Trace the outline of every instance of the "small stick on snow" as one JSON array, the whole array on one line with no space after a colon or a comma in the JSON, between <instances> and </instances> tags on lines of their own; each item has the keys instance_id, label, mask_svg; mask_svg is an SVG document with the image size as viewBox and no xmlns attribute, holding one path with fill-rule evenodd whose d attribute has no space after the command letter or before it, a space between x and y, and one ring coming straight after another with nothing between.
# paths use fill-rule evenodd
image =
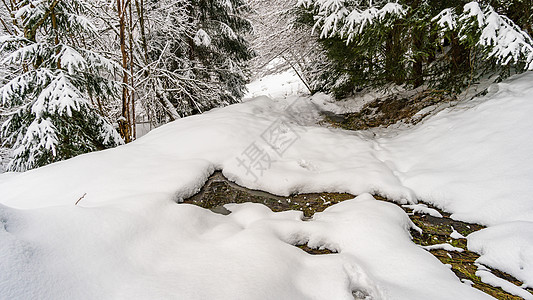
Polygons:
<instances>
[{"instance_id":1,"label":"small stick on snow","mask_svg":"<svg viewBox=\"0 0 533 300\"><path fill-rule=\"evenodd\" d=\"M76 205L85 197L87 193L85 193L76 201L75 205Z\"/></svg>"}]
</instances>

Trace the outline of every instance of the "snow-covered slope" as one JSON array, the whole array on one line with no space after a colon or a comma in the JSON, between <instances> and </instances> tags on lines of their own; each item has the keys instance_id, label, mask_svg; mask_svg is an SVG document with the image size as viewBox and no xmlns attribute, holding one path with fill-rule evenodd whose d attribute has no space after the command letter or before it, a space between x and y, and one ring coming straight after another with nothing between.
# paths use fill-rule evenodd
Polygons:
<instances>
[{"instance_id":1,"label":"snow-covered slope","mask_svg":"<svg viewBox=\"0 0 533 300\"><path fill-rule=\"evenodd\" d=\"M81 156L21 174L0 176L0 293L0 299L25 299L40 296L46 299L148 299L184 298L189 299L353 299L352 291L378 299L479 299L489 297L460 282L448 268L409 240L410 221L399 207L375 200L364 192L378 192L400 202L427 201L454 213L454 217L493 226L469 237L469 247L483 254L483 263L502 268L533 287L533 192L533 118L527 118L533 111L533 76L530 72L494 86L488 95L443 111L415 127L401 130L383 130L377 138L370 132L352 132L316 126L319 99L291 97L280 99L261 97L201 115L182 119L157 129L129 145ZM173 202L194 194L215 169L221 169L226 176L245 186L284 195L296 192L346 191L362 196L331 207L310 221L301 221L298 212L271 213L265 206L250 204L227 207L234 213L222 216L200 208ZM333 247L341 253L314 257L290 245L298 241ZM495 239L510 246L503 248Z\"/></svg>"},{"instance_id":2,"label":"snow-covered slope","mask_svg":"<svg viewBox=\"0 0 533 300\"><path fill-rule=\"evenodd\" d=\"M490 87L488 95L447 110L429 119L422 125L400 133L396 137L377 139L377 142L384 151L380 151L380 158L389 161L403 185L415 191L418 198L431 202L454 213L455 218L489 225L518 220L533 220L532 200L533 192L533 120L533 77L530 73Z\"/></svg>"}]
</instances>

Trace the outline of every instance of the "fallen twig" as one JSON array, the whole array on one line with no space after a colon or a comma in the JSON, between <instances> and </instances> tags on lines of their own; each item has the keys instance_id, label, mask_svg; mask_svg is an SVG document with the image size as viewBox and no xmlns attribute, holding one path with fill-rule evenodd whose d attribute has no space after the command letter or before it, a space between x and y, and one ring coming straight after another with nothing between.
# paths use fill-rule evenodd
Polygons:
<instances>
[{"instance_id":1,"label":"fallen twig","mask_svg":"<svg viewBox=\"0 0 533 300\"><path fill-rule=\"evenodd\" d=\"M87 193L85 193L76 201L75 205L76 205L85 197Z\"/></svg>"}]
</instances>

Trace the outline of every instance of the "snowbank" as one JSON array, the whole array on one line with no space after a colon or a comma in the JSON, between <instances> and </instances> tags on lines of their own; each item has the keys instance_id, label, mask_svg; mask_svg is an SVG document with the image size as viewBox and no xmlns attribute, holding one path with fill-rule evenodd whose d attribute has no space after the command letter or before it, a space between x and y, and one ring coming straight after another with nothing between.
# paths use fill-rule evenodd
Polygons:
<instances>
[{"instance_id":1,"label":"snowbank","mask_svg":"<svg viewBox=\"0 0 533 300\"><path fill-rule=\"evenodd\" d=\"M407 231L410 225L408 217L395 205L374 200L367 194L331 207L310 221L301 221L301 211L274 213L260 204L228 205L231 215L223 216L192 205L177 205L170 201L154 201L140 197L122 200L104 207L88 208L77 206L66 206L27 210L0 207L0 240L0 295L5 299L251 299L353 299L352 293L377 299L486 299L486 295L461 283L452 272L431 255L413 244ZM316 256L308 254L291 244L306 242L311 246L325 246L338 250L338 254Z\"/></svg>"},{"instance_id":2,"label":"snowbank","mask_svg":"<svg viewBox=\"0 0 533 300\"><path fill-rule=\"evenodd\" d=\"M379 155L385 160L389 161L403 185L415 191L417 197L453 213L452 218L489 225L493 225L513 221L533 221L533 203L530 199L533 195L533 121L533 73L529 72L492 86L487 96L475 99L442 112L409 130L402 131L392 138L386 137L375 140L383 150Z\"/></svg>"},{"instance_id":3,"label":"snowbank","mask_svg":"<svg viewBox=\"0 0 533 300\"><path fill-rule=\"evenodd\" d=\"M376 157L375 150L376 143L362 133L333 130L316 126L303 126L316 120L318 116L315 106L303 98L293 97L275 100L265 97L258 97L251 101L180 120L158 128L134 142L125 146L94 153L86 154L67 161L60 162L21 174L0 182L3 204L18 208L30 208L74 204L84 193L83 206L93 206L112 201L118 197L159 194L176 201L190 196L196 192L215 169L222 169L226 176L247 187L264 190L281 195L287 195L298 192L340 191L355 194L378 191L383 194L405 202L414 200L412 192L403 186L388 165Z\"/></svg>"},{"instance_id":4,"label":"snowbank","mask_svg":"<svg viewBox=\"0 0 533 300\"><path fill-rule=\"evenodd\" d=\"M505 270L531 286L533 262L530 258L533 228L526 226L518 232L512 222L533 223L533 157L533 118L527 118L533 111L533 76L531 72L494 86L489 95L445 110L413 128L382 130L377 138L370 132L351 132L315 126L319 110L313 99L293 97L273 99L262 97L201 115L182 119L156 129L129 145L81 156L24 173L2 176L0 183L0 270L0 293L9 299L28 298L40 295L44 298L119 298L160 299L177 297L191 299L352 299L352 292L378 299L475 299L488 297L460 281L434 257L411 242L408 235L409 220L402 210L393 205L377 201L367 195L333 206L309 222L301 221L297 212L273 213L262 205L227 206L234 213L223 217L197 207L174 204L195 193L214 170L221 169L226 176L244 186L283 195L299 192L347 192L359 195L369 192L379 193L402 203L415 203L419 198L453 213L454 218L486 224L493 226L469 237L469 247L483 254L479 261L497 267L507 263ZM311 256L289 244L308 241L310 245L333 247L339 254Z\"/></svg>"}]
</instances>

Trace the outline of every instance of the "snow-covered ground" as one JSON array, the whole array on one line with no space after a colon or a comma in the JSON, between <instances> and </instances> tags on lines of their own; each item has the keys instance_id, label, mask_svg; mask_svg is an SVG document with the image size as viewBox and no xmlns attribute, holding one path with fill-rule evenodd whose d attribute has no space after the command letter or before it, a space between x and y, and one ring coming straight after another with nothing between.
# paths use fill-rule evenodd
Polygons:
<instances>
[{"instance_id":1,"label":"snow-covered ground","mask_svg":"<svg viewBox=\"0 0 533 300\"><path fill-rule=\"evenodd\" d=\"M288 96L301 95L309 92L307 90L303 82L301 81L293 70L288 70L279 74L267 75L254 81L247 85L248 91L244 97L244 101L260 96L267 96L271 98L284 98Z\"/></svg>"},{"instance_id":2,"label":"snow-covered ground","mask_svg":"<svg viewBox=\"0 0 533 300\"><path fill-rule=\"evenodd\" d=\"M182 119L156 129L133 143L113 149L84 155L21 174L4 174L0 179L0 299L353 299L353 295L369 299L484 299L490 297L462 282L432 255L411 242L408 229L414 227L403 210L392 204L376 200L366 193L376 192L408 205L423 200L453 213L453 218L481 223L490 226L467 237L469 248L481 254L480 263L506 271L524 282L524 287L533 286L533 119L533 71L492 86L488 95L447 109L411 128L356 132L315 126L326 96L290 96L294 93L275 85L276 98L256 97L243 103ZM226 205L232 213L225 217L195 206L174 203L196 193L216 168L241 185L282 195L298 192L348 192L361 196L333 206L304 222L300 212L273 213L261 204ZM291 245L304 242L337 250L337 254L312 256ZM516 285L514 292L532 298ZM479 273L490 281L490 277L481 268ZM259 95L256 88L251 90L250 97Z\"/></svg>"}]
</instances>

